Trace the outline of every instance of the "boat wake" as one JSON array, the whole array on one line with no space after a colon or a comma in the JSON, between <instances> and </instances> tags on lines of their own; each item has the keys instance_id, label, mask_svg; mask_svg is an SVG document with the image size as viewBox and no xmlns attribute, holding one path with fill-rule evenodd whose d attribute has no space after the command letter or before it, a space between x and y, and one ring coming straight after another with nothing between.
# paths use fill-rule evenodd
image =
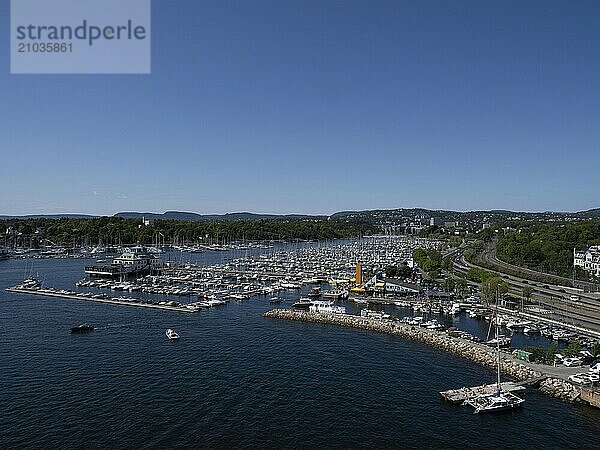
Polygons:
<instances>
[{"instance_id":1,"label":"boat wake","mask_svg":"<svg viewBox=\"0 0 600 450\"><path fill-rule=\"evenodd\" d=\"M131 328L137 325L136 323L130 323L126 324L107 324L106 326L102 326L95 328L96 331L100 331L104 330L120 328Z\"/></svg>"}]
</instances>

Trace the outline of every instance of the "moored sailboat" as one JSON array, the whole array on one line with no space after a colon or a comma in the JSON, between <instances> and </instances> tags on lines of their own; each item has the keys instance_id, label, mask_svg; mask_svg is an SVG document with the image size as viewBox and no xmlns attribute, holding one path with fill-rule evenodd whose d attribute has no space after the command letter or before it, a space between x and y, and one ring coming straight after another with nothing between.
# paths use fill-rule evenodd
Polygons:
<instances>
[{"instance_id":1,"label":"moored sailboat","mask_svg":"<svg viewBox=\"0 0 600 450\"><path fill-rule=\"evenodd\" d=\"M500 343L504 337L499 334L499 326L497 318L498 314L498 292L496 298L496 306L495 317L492 323L495 323L497 360L497 387L495 391L491 393L482 394L471 399L465 400L464 404L474 407L474 414L489 413L511 410L522 406L525 400L510 392L506 391L502 388L500 366L501 359L500 348Z\"/></svg>"}]
</instances>

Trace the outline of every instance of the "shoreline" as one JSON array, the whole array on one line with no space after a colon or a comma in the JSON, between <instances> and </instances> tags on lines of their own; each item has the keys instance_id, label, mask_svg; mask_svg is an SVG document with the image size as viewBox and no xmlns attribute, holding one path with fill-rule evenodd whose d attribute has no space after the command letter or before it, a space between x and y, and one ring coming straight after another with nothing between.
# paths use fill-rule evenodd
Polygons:
<instances>
[{"instance_id":1,"label":"shoreline","mask_svg":"<svg viewBox=\"0 0 600 450\"><path fill-rule=\"evenodd\" d=\"M263 317L314 323L334 325L393 335L430 346L471 361L491 369L497 369L497 352L492 348L456 337L451 337L444 332L434 331L401 323L350 315L323 314L283 309L274 309L263 313ZM581 389L557 375L552 373L552 367L522 362L503 352L500 364L500 371L510 378L526 384L539 385L539 391L545 394L570 403L580 402Z\"/></svg>"}]
</instances>

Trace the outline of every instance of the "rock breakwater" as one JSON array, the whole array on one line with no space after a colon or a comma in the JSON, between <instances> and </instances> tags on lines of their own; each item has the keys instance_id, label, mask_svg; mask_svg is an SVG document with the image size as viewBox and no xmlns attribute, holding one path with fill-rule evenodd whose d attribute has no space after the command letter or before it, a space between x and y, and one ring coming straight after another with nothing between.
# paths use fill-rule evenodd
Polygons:
<instances>
[{"instance_id":1,"label":"rock breakwater","mask_svg":"<svg viewBox=\"0 0 600 450\"><path fill-rule=\"evenodd\" d=\"M422 343L460 357L468 359L478 364L495 370L497 366L497 354L495 349L459 338L450 336L444 332L430 330L393 321L342 314L325 314L283 309L275 309L264 313L264 317L341 326L355 328L374 332L390 334L413 341ZM578 389L567 381L549 376L542 371L542 366L537 370L505 355L500 362L500 371L516 381L540 380L540 392L567 401L576 401Z\"/></svg>"}]
</instances>

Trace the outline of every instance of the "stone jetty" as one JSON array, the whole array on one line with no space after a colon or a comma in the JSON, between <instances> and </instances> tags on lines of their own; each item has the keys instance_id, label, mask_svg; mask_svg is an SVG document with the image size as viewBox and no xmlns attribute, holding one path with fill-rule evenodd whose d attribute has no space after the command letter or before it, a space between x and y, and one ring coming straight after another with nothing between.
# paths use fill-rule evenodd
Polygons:
<instances>
[{"instance_id":1,"label":"stone jetty","mask_svg":"<svg viewBox=\"0 0 600 450\"><path fill-rule=\"evenodd\" d=\"M344 314L325 314L283 309L275 309L264 313L264 317L333 325L355 328L374 332L391 334L406 339L422 343L460 357L468 359L478 364L495 370L497 366L497 354L495 349L459 338L450 336L446 333L441 331L434 331L389 320L384 320ZM567 381L545 373L542 366L537 370L516 360L506 354L500 361L500 371L512 379L525 383L539 380L540 392L569 402L578 401L579 389Z\"/></svg>"}]
</instances>

